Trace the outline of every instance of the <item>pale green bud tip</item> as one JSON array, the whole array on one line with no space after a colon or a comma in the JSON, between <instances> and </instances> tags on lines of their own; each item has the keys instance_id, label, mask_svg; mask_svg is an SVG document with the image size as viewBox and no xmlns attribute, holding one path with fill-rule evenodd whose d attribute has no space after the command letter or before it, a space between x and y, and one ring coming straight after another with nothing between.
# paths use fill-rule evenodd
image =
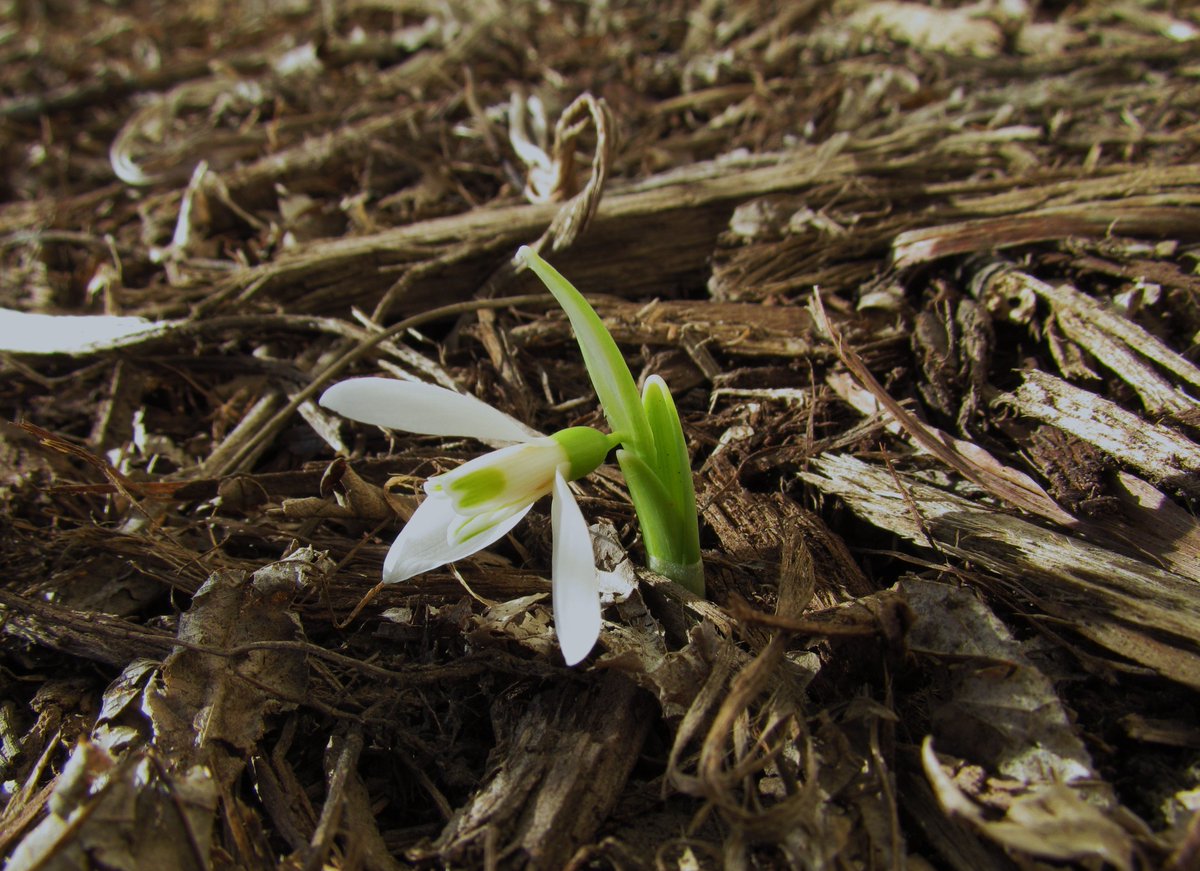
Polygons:
<instances>
[{"instance_id":1,"label":"pale green bud tip","mask_svg":"<svg viewBox=\"0 0 1200 871\"><path fill-rule=\"evenodd\" d=\"M569 480L576 480L589 474L603 463L608 453L620 441L617 436L603 433L590 427L580 426L562 430L549 436L562 447L566 454L569 462L569 469L565 477Z\"/></svg>"}]
</instances>

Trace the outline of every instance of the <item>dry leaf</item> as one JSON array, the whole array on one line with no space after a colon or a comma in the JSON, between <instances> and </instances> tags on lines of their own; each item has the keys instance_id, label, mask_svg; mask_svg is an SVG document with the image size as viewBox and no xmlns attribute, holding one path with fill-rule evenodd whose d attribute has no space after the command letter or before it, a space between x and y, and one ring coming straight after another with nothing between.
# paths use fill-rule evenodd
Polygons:
<instances>
[{"instance_id":1,"label":"dry leaf","mask_svg":"<svg viewBox=\"0 0 1200 871\"><path fill-rule=\"evenodd\" d=\"M1022 783L1056 780L1067 782L1078 780L1100 781L1088 752L1071 725L1070 717L1049 680L1027 659L1020 646L982 600L966 588L911 578L901 581L901 588L917 619L908 637L911 652L932 654L961 661L939 670L944 691L932 694L941 700L931 713L939 745Z\"/></svg>"},{"instance_id":2,"label":"dry leaf","mask_svg":"<svg viewBox=\"0 0 1200 871\"><path fill-rule=\"evenodd\" d=\"M227 783L241 770L242 754L252 749L265 730L265 716L294 707L307 691L308 671L304 652L291 649L267 648L238 650L259 642L302 642L303 633L291 606L294 597L330 567L328 559L306 548L283 560L267 565L248 578L236 571L215 572L196 594L188 611L180 619L178 638L189 646L177 648L164 662L161 677L147 688L144 705L154 727L156 742L168 752L189 758L203 749L226 763L219 772Z\"/></svg>"},{"instance_id":3,"label":"dry leaf","mask_svg":"<svg viewBox=\"0 0 1200 871\"><path fill-rule=\"evenodd\" d=\"M944 811L951 816L964 819L984 835L1003 846L1036 857L1060 861L1100 859L1123 871L1132 871L1133 841L1128 832L1068 786L1057 783L1042 784L1019 796L1010 804L1004 817L998 820L988 819L981 807L963 792L952 777L942 766L933 750L932 737L926 737L922 747L922 760L927 776Z\"/></svg>"},{"instance_id":4,"label":"dry leaf","mask_svg":"<svg viewBox=\"0 0 1200 871\"><path fill-rule=\"evenodd\" d=\"M50 813L19 843L5 866L8 871L86 871L97 868L139 869L174 869L203 871L209 867L210 843L216 816L218 789L210 771L201 765L169 773L144 750L133 752L117 762L104 748L85 740L78 744L64 768L48 804Z\"/></svg>"}]
</instances>

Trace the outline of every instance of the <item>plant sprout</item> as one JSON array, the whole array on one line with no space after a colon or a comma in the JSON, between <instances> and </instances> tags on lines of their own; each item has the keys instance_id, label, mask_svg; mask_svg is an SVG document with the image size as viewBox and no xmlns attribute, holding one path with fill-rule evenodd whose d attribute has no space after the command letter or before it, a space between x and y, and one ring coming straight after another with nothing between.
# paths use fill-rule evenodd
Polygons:
<instances>
[{"instance_id":1,"label":"plant sprout","mask_svg":"<svg viewBox=\"0 0 1200 871\"><path fill-rule=\"evenodd\" d=\"M575 333L588 372L614 436L622 442L616 456L628 484L651 569L674 580L699 595L704 595L703 566L700 553L697 516L690 461L676 407L664 381L657 375L648 376L640 395L624 358L593 308L573 285L529 247L523 246L517 253L549 289L568 316Z\"/></svg>"},{"instance_id":2,"label":"plant sprout","mask_svg":"<svg viewBox=\"0 0 1200 871\"><path fill-rule=\"evenodd\" d=\"M319 404L345 417L388 428L422 434L466 437L506 445L425 482L426 496L390 548L383 565L383 583L400 582L482 550L505 536L543 495L552 495L552 602L559 643L568 666L580 662L593 647L601 629L600 574L593 560L590 532L567 483L594 472L613 448L629 487L651 569L703 596L704 579L690 461L676 407L664 381L657 374L648 377L640 395L627 365L594 309L566 279L526 246L517 253L546 284L569 318L612 433L577 425L543 437L506 414L473 397L425 383L374 377L348 379L325 390Z\"/></svg>"}]
</instances>

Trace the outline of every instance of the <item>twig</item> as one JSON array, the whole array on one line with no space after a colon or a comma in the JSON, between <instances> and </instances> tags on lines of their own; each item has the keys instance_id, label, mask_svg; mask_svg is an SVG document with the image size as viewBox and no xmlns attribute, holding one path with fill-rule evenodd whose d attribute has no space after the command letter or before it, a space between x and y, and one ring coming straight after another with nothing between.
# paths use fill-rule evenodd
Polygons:
<instances>
[{"instance_id":1,"label":"twig","mask_svg":"<svg viewBox=\"0 0 1200 871\"><path fill-rule=\"evenodd\" d=\"M303 871L316 871L323 866L340 823L345 805L345 794L347 783L355 768L363 746L361 727L352 726L344 736L334 739L329 755L340 749L332 766L327 797L310 843L311 849L303 866Z\"/></svg>"}]
</instances>

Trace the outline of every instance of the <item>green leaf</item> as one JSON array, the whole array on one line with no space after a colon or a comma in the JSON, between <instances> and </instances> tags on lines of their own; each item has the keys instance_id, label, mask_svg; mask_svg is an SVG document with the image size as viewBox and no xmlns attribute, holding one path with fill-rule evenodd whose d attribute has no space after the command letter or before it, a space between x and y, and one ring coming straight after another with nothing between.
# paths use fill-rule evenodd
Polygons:
<instances>
[{"instance_id":1,"label":"green leaf","mask_svg":"<svg viewBox=\"0 0 1200 871\"><path fill-rule=\"evenodd\" d=\"M691 537L683 534L683 524L696 528L695 514L689 519L681 518L668 492L649 465L628 451L617 451L617 458L626 479L638 518L650 568L680 584L698 596L705 596L705 577L697 541L693 548Z\"/></svg>"},{"instance_id":2,"label":"green leaf","mask_svg":"<svg viewBox=\"0 0 1200 871\"><path fill-rule=\"evenodd\" d=\"M674 532L678 525L676 510L670 495L649 465L634 453L628 450L618 450L616 456L630 490L642 533L644 545L649 555L657 554L663 559L674 562L678 561L675 546Z\"/></svg>"},{"instance_id":3,"label":"green leaf","mask_svg":"<svg viewBox=\"0 0 1200 871\"><path fill-rule=\"evenodd\" d=\"M642 402L653 437L655 449L654 470L674 505L679 524L674 536L677 540L675 548L686 563L700 561L698 523L691 463L676 406L664 380L659 375L652 375L646 380L643 390Z\"/></svg>"},{"instance_id":4,"label":"green leaf","mask_svg":"<svg viewBox=\"0 0 1200 871\"><path fill-rule=\"evenodd\" d=\"M698 534L685 534L687 526L696 531L696 523L694 511L690 518L681 517L671 495L651 467L637 456L626 450L618 450L617 459L625 476L636 511L650 568L682 585L695 594L703 597L705 593L705 579L698 546Z\"/></svg>"},{"instance_id":5,"label":"green leaf","mask_svg":"<svg viewBox=\"0 0 1200 871\"><path fill-rule=\"evenodd\" d=\"M653 439L634 380L622 355L599 317L580 292L553 267L527 246L522 246L518 253L552 293L566 313L572 325L589 374L604 412L613 431L620 434L625 445L639 454L653 452Z\"/></svg>"},{"instance_id":6,"label":"green leaf","mask_svg":"<svg viewBox=\"0 0 1200 871\"><path fill-rule=\"evenodd\" d=\"M617 453L639 521L650 567L703 597L704 578L690 460L675 405L664 381L656 375L647 379L644 392L640 396L624 358L593 308L572 284L528 247L522 247L518 254L541 279L568 315L590 376L613 433L625 447Z\"/></svg>"}]
</instances>

